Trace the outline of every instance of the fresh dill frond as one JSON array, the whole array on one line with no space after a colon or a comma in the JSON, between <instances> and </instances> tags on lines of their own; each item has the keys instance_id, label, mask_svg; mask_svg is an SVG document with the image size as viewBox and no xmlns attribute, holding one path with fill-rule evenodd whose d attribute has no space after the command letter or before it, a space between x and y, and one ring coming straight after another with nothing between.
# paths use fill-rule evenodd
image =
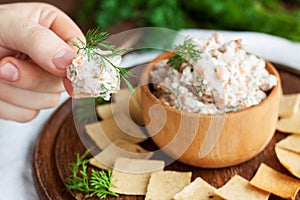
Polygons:
<instances>
[{"instance_id":1,"label":"fresh dill frond","mask_svg":"<svg viewBox=\"0 0 300 200\"><path fill-rule=\"evenodd\" d=\"M180 67L183 66L181 65L187 62L182 56L176 53L174 53L174 55L170 58L169 59L167 62L167 64L168 64L173 68L178 71L180 71Z\"/></svg>"},{"instance_id":2,"label":"fresh dill frond","mask_svg":"<svg viewBox=\"0 0 300 200\"><path fill-rule=\"evenodd\" d=\"M89 29L86 34L86 38L87 46L93 46L97 47L98 45L102 43L110 37L110 34L109 33L100 31L100 28L99 27L95 29Z\"/></svg>"},{"instance_id":3,"label":"fresh dill frond","mask_svg":"<svg viewBox=\"0 0 300 200\"><path fill-rule=\"evenodd\" d=\"M119 196L114 192L110 191L110 187L111 188L115 187L113 180L112 171L110 168L107 173L104 171L97 171L92 169L91 173L92 173L90 182L92 189L93 193L92 191L91 196L95 195L100 198L105 198L108 196L106 195Z\"/></svg>"},{"instance_id":4,"label":"fresh dill frond","mask_svg":"<svg viewBox=\"0 0 300 200\"><path fill-rule=\"evenodd\" d=\"M81 156L78 154L77 153L76 161L72 163L69 164L69 170L71 171L72 175L65 180L66 182L66 188L69 190L75 190L83 192L90 191L89 180L87 173L87 163L90 161L84 158L89 154L89 151L87 151Z\"/></svg>"},{"instance_id":5,"label":"fresh dill frond","mask_svg":"<svg viewBox=\"0 0 300 200\"><path fill-rule=\"evenodd\" d=\"M135 91L134 88L128 79L129 78L134 77L134 74L131 72L123 68L118 69L120 70L120 74L122 75L122 79L123 79L128 89L131 94L135 95Z\"/></svg>"},{"instance_id":6,"label":"fresh dill frond","mask_svg":"<svg viewBox=\"0 0 300 200\"><path fill-rule=\"evenodd\" d=\"M77 38L78 42L72 41L72 45L78 48L77 54L78 54L82 51L84 51L85 54L87 54L89 60L91 59L94 54L94 49L98 48L98 46L110 37L110 34L106 32L101 32L99 28L95 29L92 29L88 30L85 36L86 41L84 41L79 38Z\"/></svg>"},{"instance_id":7,"label":"fresh dill frond","mask_svg":"<svg viewBox=\"0 0 300 200\"><path fill-rule=\"evenodd\" d=\"M94 195L100 198L106 198L108 195L117 196L119 195L109 189L115 187L111 169L109 169L107 173L104 171L97 171L93 169L91 170L91 174L89 177L88 170L88 165L89 159L85 159L89 153L89 151L87 151L81 156L78 154L75 162L69 164L69 169L72 175L65 179L66 184L66 188L69 190L79 191L87 194L90 196Z\"/></svg>"},{"instance_id":8,"label":"fresh dill frond","mask_svg":"<svg viewBox=\"0 0 300 200\"><path fill-rule=\"evenodd\" d=\"M72 41L72 45L78 48L77 54L81 52L82 51L87 55L89 60L93 58L92 57L96 55L110 57L121 55L122 55L131 49L120 49L118 48L114 45L107 43L106 44L107 39L111 36L109 33L100 31L100 28L95 28L97 29L92 29L88 30L85 36L86 41L83 41L79 38L77 38L78 42ZM94 49L100 49L102 46L102 50L111 51L111 53L105 54L100 54Z\"/></svg>"},{"instance_id":9,"label":"fresh dill frond","mask_svg":"<svg viewBox=\"0 0 300 200\"><path fill-rule=\"evenodd\" d=\"M112 66L120 73L120 77L123 79L131 93L134 93L133 87L131 83L129 82L127 78L131 77L133 75L128 70L115 65L108 59L115 56L120 56L129 51L131 49L122 49L118 48L114 45L105 42L108 40L111 35L109 33L100 31L100 28L95 28L97 29L92 29L88 30L85 36L86 41L85 42L78 38L78 42L72 41L72 45L78 48L77 54L81 53L82 52L87 55L89 62L94 56L98 56L102 62L102 64L108 63ZM95 49L100 49L106 51L106 52L102 54L100 52Z\"/></svg>"},{"instance_id":10,"label":"fresh dill frond","mask_svg":"<svg viewBox=\"0 0 300 200\"><path fill-rule=\"evenodd\" d=\"M167 62L171 67L179 71L181 66L185 63L187 64L193 61L196 61L201 58L202 51L201 51L195 47L197 47L196 45L191 38L188 38L184 40L183 44L175 46L174 54Z\"/></svg>"}]
</instances>

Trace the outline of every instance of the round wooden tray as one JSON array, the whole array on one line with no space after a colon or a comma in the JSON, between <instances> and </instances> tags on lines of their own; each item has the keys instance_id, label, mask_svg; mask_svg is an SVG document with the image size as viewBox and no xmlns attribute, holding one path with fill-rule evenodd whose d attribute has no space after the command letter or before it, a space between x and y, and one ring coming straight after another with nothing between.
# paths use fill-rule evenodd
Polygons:
<instances>
[{"instance_id":1,"label":"round wooden tray","mask_svg":"<svg viewBox=\"0 0 300 200\"><path fill-rule=\"evenodd\" d=\"M68 164L75 161L77 153L83 154L86 150L77 133L72 113L72 100L69 99L54 113L45 125L37 140L34 152L33 167L33 175L36 189L40 199L75 199L75 193L66 190L64 184L65 178L69 176ZM249 180L253 177L259 165L263 162L275 169L283 173L291 175L286 169L281 166L276 157L274 150L275 143L287 135L276 132L270 143L259 155L248 161L239 165L231 167L219 169L207 169L194 167L183 164L179 162L175 162L165 168L169 170L186 171L191 171L193 175L192 179L200 176L213 186L219 187L225 184L233 175L238 174ZM280 65L275 65L279 70L282 80L284 93L291 93L300 92L300 75L299 71ZM106 199L135 200L142 200L145 196L139 196L121 195L118 197L109 197ZM146 148L151 149L156 147L150 139L141 144ZM274 200L281 198L271 195L269 199ZM300 193L296 199L300 200ZM88 199L98 199L93 197Z\"/></svg>"}]
</instances>

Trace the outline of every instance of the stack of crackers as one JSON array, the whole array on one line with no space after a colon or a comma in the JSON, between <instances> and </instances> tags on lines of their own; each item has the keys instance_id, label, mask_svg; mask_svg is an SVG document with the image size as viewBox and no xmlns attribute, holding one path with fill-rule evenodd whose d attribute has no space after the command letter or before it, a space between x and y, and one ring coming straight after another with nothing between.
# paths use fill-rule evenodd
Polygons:
<instances>
[{"instance_id":1,"label":"stack of crackers","mask_svg":"<svg viewBox=\"0 0 300 200\"><path fill-rule=\"evenodd\" d=\"M277 130L283 133L289 134L287 137L277 143L275 147L275 151L278 159L280 162L290 173L300 179L300 93L294 93L296 94L283 95L280 102L279 119L277 125Z\"/></svg>"},{"instance_id":2,"label":"stack of crackers","mask_svg":"<svg viewBox=\"0 0 300 200\"><path fill-rule=\"evenodd\" d=\"M102 151L90 160L90 164L99 168L106 170L112 168L116 187L111 190L117 193L127 195L144 195L146 200L210 200L214 199L243 200L267 200L271 194L288 199L295 199L300 187L300 182L297 178L285 175L275 170L263 163L259 167L253 178L249 181L238 175L233 176L226 184L219 188L214 187L200 177L196 177L192 182L192 172L183 172L164 170L165 164L163 160L151 160L153 153L143 148L138 144L147 138L140 127L143 123L140 105L140 94L138 89L134 97L126 90L120 90L122 91L113 97L113 103L101 105L97 107L97 113L102 120L96 123L86 125L86 130L88 134ZM294 176L300 178L300 94L295 94L291 95L283 95L280 106L280 116L277 127L280 132L294 133L276 144L275 150L281 164L287 168Z\"/></svg>"},{"instance_id":3,"label":"stack of crackers","mask_svg":"<svg viewBox=\"0 0 300 200\"><path fill-rule=\"evenodd\" d=\"M96 107L97 115L102 119L101 121L85 125L86 132L95 143L102 151L89 161L90 163L102 169L106 170L113 167L115 161L118 157L122 157L144 159L149 159L154 153L146 150L137 144L141 142L147 139L147 138L140 126L143 122L140 105L140 93L137 89L135 95L133 95L126 89L122 89L116 94L112 96L112 103L99 105Z\"/></svg>"}]
</instances>

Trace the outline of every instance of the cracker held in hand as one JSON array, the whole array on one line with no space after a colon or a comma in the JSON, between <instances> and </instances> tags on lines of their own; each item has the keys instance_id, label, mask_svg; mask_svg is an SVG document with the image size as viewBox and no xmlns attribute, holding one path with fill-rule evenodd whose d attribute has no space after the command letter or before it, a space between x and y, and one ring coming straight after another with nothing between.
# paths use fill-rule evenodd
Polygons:
<instances>
[{"instance_id":1,"label":"cracker held in hand","mask_svg":"<svg viewBox=\"0 0 300 200\"><path fill-rule=\"evenodd\" d=\"M256 187L266 191L283 198L290 199L295 199L300 187L300 181L287 175L281 173L262 163L258 169L255 175L250 182L250 184Z\"/></svg>"},{"instance_id":2,"label":"cracker held in hand","mask_svg":"<svg viewBox=\"0 0 300 200\"><path fill-rule=\"evenodd\" d=\"M193 182L188 185L182 190L173 197L174 200L213 200L217 198L214 198L214 194L216 190L216 188L215 188L209 184L200 177L197 177Z\"/></svg>"},{"instance_id":3,"label":"cracker held in hand","mask_svg":"<svg viewBox=\"0 0 300 200\"><path fill-rule=\"evenodd\" d=\"M279 147L287 150L292 151L296 153L300 153L300 135L290 135L280 141L276 144L276 147Z\"/></svg>"},{"instance_id":4,"label":"cracker held in hand","mask_svg":"<svg viewBox=\"0 0 300 200\"><path fill-rule=\"evenodd\" d=\"M153 154L153 152L150 152L144 149L140 146L136 144L124 140L118 139L117 139L101 152L89 161L90 164L102 169L107 170L110 168L112 168L116 160L121 157L126 158L128 158L149 159Z\"/></svg>"},{"instance_id":5,"label":"cracker held in hand","mask_svg":"<svg viewBox=\"0 0 300 200\"><path fill-rule=\"evenodd\" d=\"M111 189L113 191L120 194L133 195L145 195L147 187L151 173L163 170L164 166L164 161L158 160L150 160L134 159L122 158L118 158L115 163L113 171L113 176L116 181L114 183L116 187Z\"/></svg>"},{"instance_id":6,"label":"cracker held in hand","mask_svg":"<svg viewBox=\"0 0 300 200\"><path fill-rule=\"evenodd\" d=\"M191 172L187 172L165 171L160 171L158 172L152 173L150 179L147 189L145 200L172 200L172 198L186 186L190 183L192 174Z\"/></svg>"},{"instance_id":7,"label":"cracker held in hand","mask_svg":"<svg viewBox=\"0 0 300 200\"><path fill-rule=\"evenodd\" d=\"M222 188L217 189L216 194L217 195L224 199L231 200L259 200L268 200L270 193L259 189L249 184L248 180L247 180L242 177L238 175L234 175Z\"/></svg>"},{"instance_id":8,"label":"cracker held in hand","mask_svg":"<svg viewBox=\"0 0 300 200\"><path fill-rule=\"evenodd\" d=\"M300 111L292 116L287 118L282 118L278 120L277 125L277 130L281 131L282 132L287 133L300 134Z\"/></svg>"},{"instance_id":9,"label":"cracker held in hand","mask_svg":"<svg viewBox=\"0 0 300 200\"><path fill-rule=\"evenodd\" d=\"M296 94L282 95L280 101L279 112L279 116L282 117L288 117L292 116L299 111L300 101L300 94L298 93Z\"/></svg>"},{"instance_id":10,"label":"cracker held in hand","mask_svg":"<svg viewBox=\"0 0 300 200\"><path fill-rule=\"evenodd\" d=\"M275 149L276 155L281 164L292 174L298 178L300 178L300 154L298 153L293 152L279 147L275 147Z\"/></svg>"},{"instance_id":11,"label":"cracker held in hand","mask_svg":"<svg viewBox=\"0 0 300 200\"><path fill-rule=\"evenodd\" d=\"M109 100L111 95L119 91L121 78L124 79L129 88L133 88L130 82L126 79L130 74L127 70L119 67L122 59L122 55L128 50L124 49L119 49L115 46L104 42L111 36L105 32L101 32L99 28L93 30L88 30L85 37L85 41L84 41L77 37L77 41L70 41L78 49L76 58L74 58L71 65L67 67L67 78L71 81L73 89L73 98L94 97L101 97L105 100Z\"/></svg>"},{"instance_id":12,"label":"cracker held in hand","mask_svg":"<svg viewBox=\"0 0 300 200\"><path fill-rule=\"evenodd\" d=\"M86 125L85 128L88 134L91 138L96 144L98 146L102 149L106 148L107 146L117 139L121 139L129 141L133 143L138 143L143 141L147 138L146 137L140 127L133 122L129 116L123 113L119 113L113 117L102 121Z\"/></svg>"}]
</instances>

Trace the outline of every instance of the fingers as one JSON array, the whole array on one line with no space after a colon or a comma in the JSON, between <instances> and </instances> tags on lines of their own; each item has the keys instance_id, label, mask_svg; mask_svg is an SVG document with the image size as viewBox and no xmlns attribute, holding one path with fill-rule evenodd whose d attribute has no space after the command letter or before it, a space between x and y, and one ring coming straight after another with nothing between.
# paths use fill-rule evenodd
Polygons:
<instances>
[{"instance_id":1,"label":"fingers","mask_svg":"<svg viewBox=\"0 0 300 200\"><path fill-rule=\"evenodd\" d=\"M6 16L0 18L1 29L0 34L0 117L1 118L22 122L26 122L31 120L38 114L39 110L56 106L59 100L60 92L64 90L62 79L55 76L66 77L66 67L71 64L72 60L76 55L76 49L70 44L70 40L75 40L80 37L84 42L84 37L81 31L69 17L58 9L50 5L39 3L20 3L18 4L12 4L0 5L0 16ZM29 56L30 59L25 59L21 60L10 56L14 56L20 52ZM71 95L72 89L70 82L64 81L67 89Z\"/></svg>"},{"instance_id":2,"label":"fingers","mask_svg":"<svg viewBox=\"0 0 300 200\"><path fill-rule=\"evenodd\" d=\"M0 61L0 118L22 122L28 122L37 116L39 110L55 107L58 103L60 98L60 94L64 89L62 82L62 78L53 75L36 65L35 63L28 59L24 60L19 60L13 57L6 57Z\"/></svg>"},{"instance_id":3,"label":"fingers","mask_svg":"<svg viewBox=\"0 0 300 200\"><path fill-rule=\"evenodd\" d=\"M10 41L8 42L3 42L6 48L14 49L22 52L26 54L40 66L46 70L58 76L65 76L65 71L64 67L68 66L71 62L75 55L75 51L69 46L65 42L52 32L46 28L40 25L26 19L18 19L14 16L8 16L5 24L0 17L0 24L4 24L4 29L2 36L2 41ZM17 34L10 34L12 33L19 33Z\"/></svg>"},{"instance_id":4,"label":"fingers","mask_svg":"<svg viewBox=\"0 0 300 200\"><path fill-rule=\"evenodd\" d=\"M14 86L8 84L3 82L0 82L0 100L1 100L19 107L37 110L50 108L54 107L58 104L60 97L60 93L45 93L32 91L14 87Z\"/></svg>"},{"instance_id":5,"label":"fingers","mask_svg":"<svg viewBox=\"0 0 300 200\"><path fill-rule=\"evenodd\" d=\"M37 92L52 93L59 93L64 91L64 87L62 82L62 78L53 75L36 65L35 63L28 59L26 60L20 60L13 57L6 57L0 61L0 79L7 81L11 85L20 88Z\"/></svg>"},{"instance_id":6,"label":"fingers","mask_svg":"<svg viewBox=\"0 0 300 200\"><path fill-rule=\"evenodd\" d=\"M40 19L40 24L43 26L48 27L58 36L66 42L70 44L70 41L77 41L78 38L85 42L85 38L82 32L79 27L75 24L73 20L67 16L67 15L56 8L52 6L52 7L49 8L50 12L46 12L46 9L43 9L45 12L42 13ZM45 8L46 7L50 6L44 4ZM73 49L77 50L75 47Z\"/></svg>"},{"instance_id":7,"label":"fingers","mask_svg":"<svg viewBox=\"0 0 300 200\"><path fill-rule=\"evenodd\" d=\"M73 91L72 82L67 78L63 78L63 83L66 90L68 94L68 95L72 97L73 95Z\"/></svg>"},{"instance_id":8,"label":"fingers","mask_svg":"<svg viewBox=\"0 0 300 200\"><path fill-rule=\"evenodd\" d=\"M0 101L0 118L3 119L15 121L25 123L23 122L28 122L35 118L38 115L39 111L37 110L33 110L20 107L10 104L1 100Z\"/></svg>"},{"instance_id":9,"label":"fingers","mask_svg":"<svg viewBox=\"0 0 300 200\"><path fill-rule=\"evenodd\" d=\"M0 10L5 17L0 18L1 29L0 42L6 48L20 51L26 54L35 62L46 70L58 76L65 76L65 67L71 64L72 59L76 56L76 50L65 42L83 36L79 29L72 20L55 7L44 4L33 4L33 7L29 4L22 4L22 6L16 6L17 9L21 9L20 15L16 16L16 10L12 11L9 9ZM26 13L24 10L33 11L30 13ZM27 9L23 6L28 6L28 9ZM38 14L33 15L32 13Z\"/></svg>"}]
</instances>

